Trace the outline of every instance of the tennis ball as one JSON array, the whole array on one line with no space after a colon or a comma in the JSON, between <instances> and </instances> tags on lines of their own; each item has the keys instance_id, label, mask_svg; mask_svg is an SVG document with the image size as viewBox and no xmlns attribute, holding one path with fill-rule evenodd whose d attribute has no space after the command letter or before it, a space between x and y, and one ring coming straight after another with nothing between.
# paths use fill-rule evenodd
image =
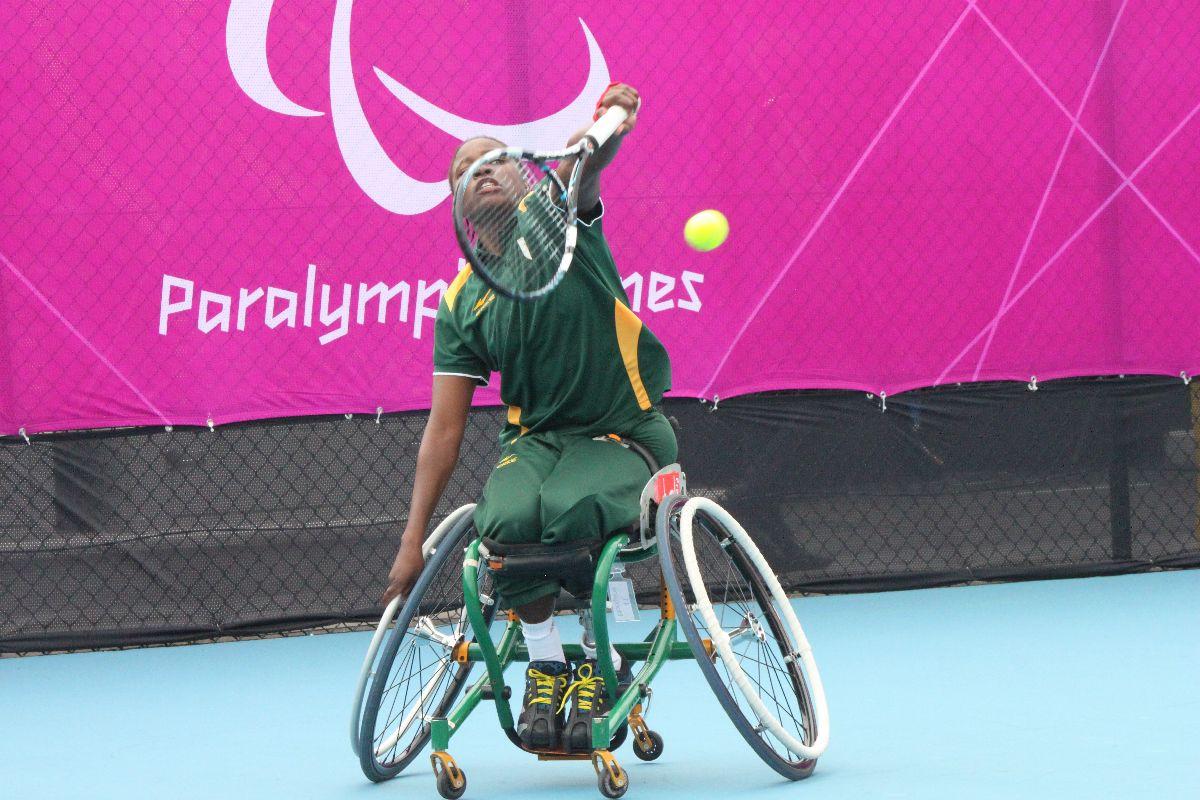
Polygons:
<instances>
[{"instance_id":1,"label":"tennis ball","mask_svg":"<svg viewBox=\"0 0 1200 800\"><path fill-rule=\"evenodd\" d=\"M709 209L697 213L687 220L684 231L685 241L693 248L698 251L704 252L712 250L721 245L727 238L729 231L729 224L727 219L720 211Z\"/></svg>"}]
</instances>

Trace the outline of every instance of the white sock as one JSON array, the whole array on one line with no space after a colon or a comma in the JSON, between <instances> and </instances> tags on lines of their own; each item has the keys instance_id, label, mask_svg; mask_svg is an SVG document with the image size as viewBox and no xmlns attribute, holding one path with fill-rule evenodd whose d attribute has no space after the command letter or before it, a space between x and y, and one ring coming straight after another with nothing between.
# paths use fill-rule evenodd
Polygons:
<instances>
[{"instance_id":1,"label":"white sock","mask_svg":"<svg viewBox=\"0 0 1200 800\"><path fill-rule=\"evenodd\" d=\"M560 635L555 623L555 618L552 616L545 621L538 623L530 623L522 621L521 625L528 652L530 662L537 661L552 661L562 663L566 662L565 656Z\"/></svg>"},{"instance_id":2,"label":"white sock","mask_svg":"<svg viewBox=\"0 0 1200 800\"><path fill-rule=\"evenodd\" d=\"M594 646L590 646L585 642L581 642L581 646L587 659L595 660L598 652ZM621 657L610 643L610 651L614 667L614 670L620 670L622 662Z\"/></svg>"}]
</instances>

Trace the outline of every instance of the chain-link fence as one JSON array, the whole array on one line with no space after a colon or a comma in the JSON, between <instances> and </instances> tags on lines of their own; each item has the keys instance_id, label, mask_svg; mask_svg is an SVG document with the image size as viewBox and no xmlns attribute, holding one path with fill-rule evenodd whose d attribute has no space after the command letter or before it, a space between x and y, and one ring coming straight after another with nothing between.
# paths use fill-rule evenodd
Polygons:
<instances>
[{"instance_id":1,"label":"chain-link fence","mask_svg":"<svg viewBox=\"0 0 1200 800\"><path fill-rule=\"evenodd\" d=\"M67 4L17 0L0 7L0 99L0 587L0 651L140 643L318 626L370 618L403 521L430 387L433 316L461 261L451 232L446 169L463 138L483 133L531 148L556 148L586 123L609 81L633 83L644 98L637 126L602 179L605 231L632 308L671 352L674 381L672 399L693 488L728 504L762 542L791 589L839 590L1168 566L1196 562L1196 415L1186 383L1200 370L1200 135L1200 3L869 0L859 4L707 0L570 4L540 0L407 5L381 1ZM474 413L462 463L438 513L474 499L493 461L496 411ZM707 206L726 213L733 232L721 248L698 254L680 240L685 219ZM1046 381L1120 374L1173 376L1167 379ZM498 404L497 381L477 397Z\"/></svg>"},{"instance_id":2,"label":"chain-link fence","mask_svg":"<svg viewBox=\"0 0 1200 800\"><path fill-rule=\"evenodd\" d=\"M974 580L1093 574L1200 564L1200 396L1176 379L1054 381L1033 391L1021 384L976 385L912 393L885 402L856 393L811 392L750 396L712 406L677 400L666 407L681 423L681 456L692 492L715 498L745 524L791 591L849 591L934 585ZM196 429L120 431L0 440L0 652L136 644L337 625L378 617L378 599L403 528L423 414L293 420ZM439 517L475 498L495 462L496 411L472 414L459 468L437 512ZM632 568L640 591L656 592L653 564Z\"/></svg>"}]
</instances>

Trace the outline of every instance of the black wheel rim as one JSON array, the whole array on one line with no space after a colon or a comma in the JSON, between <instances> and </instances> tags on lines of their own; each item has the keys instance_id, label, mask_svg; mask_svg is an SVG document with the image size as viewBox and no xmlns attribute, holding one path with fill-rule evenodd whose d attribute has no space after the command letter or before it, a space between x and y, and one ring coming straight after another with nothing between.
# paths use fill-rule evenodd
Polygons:
<instances>
[{"instance_id":1,"label":"black wheel rim","mask_svg":"<svg viewBox=\"0 0 1200 800\"><path fill-rule=\"evenodd\" d=\"M389 632L371 682L360 725L359 746L360 760L364 773L373 781L385 780L398 774L424 749L430 738L429 718L447 715L467 681L474 664L453 664L447 634L470 639L472 632L463 612L461 555L473 530L469 516L447 534L427 563L422 575ZM420 700L418 713L404 734L382 753L375 752ZM484 608L485 619L490 623L495 613L495 604ZM480 570L480 581L491 581L488 570Z\"/></svg>"}]
</instances>

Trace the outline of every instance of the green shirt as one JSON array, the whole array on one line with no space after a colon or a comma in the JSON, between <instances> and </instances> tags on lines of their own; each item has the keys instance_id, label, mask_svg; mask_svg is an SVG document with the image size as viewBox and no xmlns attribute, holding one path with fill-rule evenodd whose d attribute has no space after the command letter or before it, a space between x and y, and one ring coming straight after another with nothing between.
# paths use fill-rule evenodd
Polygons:
<instances>
[{"instance_id":1,"label":"green shirt","mask_svg":"<svg viewBox=\"0 0 1200 800\"><path fill-rule=\"evenodd\" d=\"M602 204L588 214L580 213L577 242L571 267L559 285L546 296L530 302L513 301L498 295L465 267L444 294L435 323L434 373L470 376L486 386L491 371L501 373L501 400L508 405L507 423L500 436L506 442L525 432L557 430L596 435L625 432L658 403L670 386L670 361L663 345L632 311L601 227Z\"/></svg>"}]
</instances>

